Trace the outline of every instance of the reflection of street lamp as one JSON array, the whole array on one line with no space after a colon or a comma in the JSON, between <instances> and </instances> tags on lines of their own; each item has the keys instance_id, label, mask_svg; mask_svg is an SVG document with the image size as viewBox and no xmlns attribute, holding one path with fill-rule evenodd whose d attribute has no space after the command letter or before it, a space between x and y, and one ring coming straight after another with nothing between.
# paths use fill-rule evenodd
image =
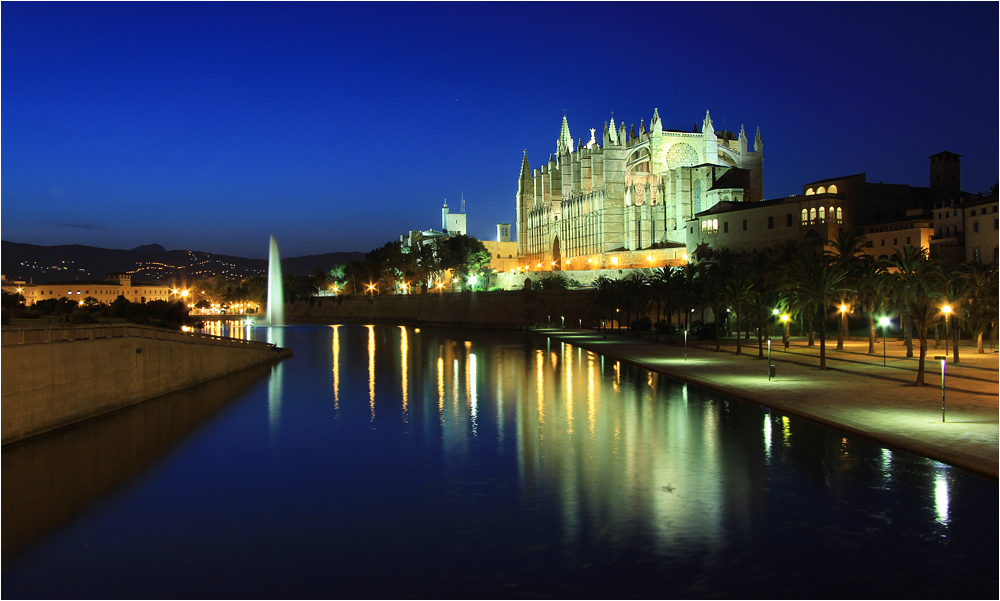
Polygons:
<instances>
[{"instance_id":1,"label":"reflection of street lamp","mask_svg":"<svg viewBox=\"0 0 1000 601\"><path fill-rule=\"evenodd\" d=\"M892 321L887 317L883 317L878 321L882 327L883 331L883 365L886 366L886 328Z\"/></svg>"},{"instance_id":2,"label":"reflection of street lamp","mask_svg":"<svg viewBox=\"0 0 1000 601\"><path fill-rule=\"evenodd\" d=\"M953 308L949 305L945 305L942 309L942 311L945 315L946 321L946 351L945 356L949 355L948 354L949 342L950 333L949 335L949 318Z\"/></svg>"}]
</instances>

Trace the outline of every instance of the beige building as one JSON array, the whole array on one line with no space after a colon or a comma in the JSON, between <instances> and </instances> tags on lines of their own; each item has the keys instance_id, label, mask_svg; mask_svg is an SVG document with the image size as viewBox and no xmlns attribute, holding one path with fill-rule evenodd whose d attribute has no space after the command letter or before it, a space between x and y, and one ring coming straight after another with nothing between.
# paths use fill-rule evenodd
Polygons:
<instances>
[{"instance_id":1,"label":"beige building","mask_svg":"<svg viewBox=\"0 0 1000 601\"><path fill-rule=\"evenodd\" d=\"M601 144L595 139L596 128L592 128L589 142L574 142L564 116L555 152L542 167L531 169L525 150L516 197L518 252L524 267L536 269L574 269L580 265L613 265L609 255L616 253L638 253L640 262L654 263L653 268L681 261L686 240L685 224L696 214L722 203L744 203L762 199L762 145L759 128L751 151L743 127L738 135L716 131L707 112L700 131L665 129L655 108L648 130L641 120L638 131L606 122Z\"/></svg>"},{"instance_id":2,"label":"beige building","mask_svg":"<svg viewBox=\"0 0 1000 601\"><path fill-rule=\"evenodd\" d=\"M26 307L43 300L65 298L83 303L90 296L102 304L110 304L120 296L124 296L128 301L143 303L156 300L172 300L179 297L179 291L175 294L169 286L137 284L133 285L130 274L124 273L109 274L107 281L77 281L30 284L23 282L8 282L4 280L3 287L4 291L21 293L24 297Z\"/></svg>"},{"instance_id":3,"label":"beige building","mask_svg":"<svg viewBox=\"0 0 1000 601\"><path fill-rule=\"evenodd\" d=\"M971 200L962 205L965 233L965 239L966 261L974 261L978 260L984 263L996 265L1000 262L1000 256L997 251L1000 244L1000 224L998 210L998 196L995 189L989 196Z\"/></svg>"}]
</instances>

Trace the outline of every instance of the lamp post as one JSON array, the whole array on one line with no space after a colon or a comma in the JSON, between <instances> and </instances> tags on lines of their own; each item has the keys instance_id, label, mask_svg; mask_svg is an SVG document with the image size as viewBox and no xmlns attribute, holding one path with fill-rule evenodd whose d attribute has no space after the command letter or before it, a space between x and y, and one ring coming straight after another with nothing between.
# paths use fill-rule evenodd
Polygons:
<instances>
[{"instance_id":1,"label":"lamp post","mask_svg":"<svg viewBox=\"0 0 1000 601\"><path fill-rule=\"evenodd\" d=\"M950 336L949 331L949 318L953 308L949 305L945 305L942 309L942 311L945 315L946 323L946 351L945 356L948 356L949 340Z\"/></svg>"},{"instance_id":2,"label":"lamp post","mask_svg":"<svg viewBox=\"0 0 1000 601\"><path fill-rule=\"evenodd\" d=\"M942 411L942 423L946 422L945 413L946 408L945 403L945 380L946 364L947 356L936 356L935 359L940 360L941 366L941 389Z\"/></svg>"},{"instance_id":3,"label":"lamp post","mask_svg":"<svg viewBox=\"0 0 1000 601\"><path fill-rule=\"evenodd\" d=\"M771 361L771 340L769 337L768 342L768 381L772 380L771 379L772 368Z\"/></svg>"},{"instance_id":4,"label":"lamp post","mask_svg":"<svg viewBox=\"0 0 1000 601\"><path fill-rule=\"evenodd\" d=\"M892 322L888 317L883 317L878 321L882 327L883 333L883 365L886 366L886 330L887 326Z\"/></svg>"},{"instance_id":5,"label":"lamp post","mask_svg":"<svg viewBox=\"0 0 1000 601\"><path fill-rule=\"evenodd\" d=\"M847 305L842 303L839 307L841 317L839 326L838 345L838 350L843 350L843 343L846 336L846 317Z\"/></svg>"},{"instance_id":6,"label":"lamp post","mask_svg":"<svg viewBox=\"0 0 1000 601\"><path fill-rule=\"evenodd\" d=\"M686 362L687 358L687 346L688 330L684 330L684 359Z\"/></svg>"}]
</instances>

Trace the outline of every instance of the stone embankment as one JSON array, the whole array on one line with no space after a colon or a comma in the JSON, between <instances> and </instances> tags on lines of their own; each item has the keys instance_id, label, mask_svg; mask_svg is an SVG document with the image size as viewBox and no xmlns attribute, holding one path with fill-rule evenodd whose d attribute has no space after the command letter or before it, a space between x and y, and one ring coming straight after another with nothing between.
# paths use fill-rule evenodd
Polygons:
<instances>
[{"instance_id":1,"label":"stone embankment","mask_svg":"<svg viewBox=\"0 0 1000 601\"><path fill-rule=\"evenodd\" d=\"M198 334L188 334L146 326L126 325L100 325L50 329L3 329L2 338L2 443L5 444L259 365L275 362L290 356L292 351L269 344Z\"/></svg>"},{"instance_id":2,"label":"stone embankment","mask_svg":"<svg viewBox=\"0 0 1000 601\"><path fill-rule=\"evenodd\" d=\"M424 326L461 327L487 329L521 329L532 325L552 323L578 326L582 322L584 326L596 324L597 311L592 301L592 295L583 291L492 291L485 292L435 293L400 295L318 297L286 304L285 313L286 321L302 323L334 323L403 324Z\"/></svg>"},{"instance_id":3,"label":"stone embankment","mask_svg":"<svg viewBox=\"0 0 1000 601\"><path fill-rule=\"evenodd\" d=\"M794 337L788 350L772 348L770 364L776 365L776 377L769 377L768 362L758 358L758 349L745 344L739 356L731 339L716 353L714 343L675 344L569 329L538 329L542 334L732 396L750 401L888 446L908 451L994 479L998 477L1000 357L995 351L981 354L966 340L960 348L960 363L954 364L954 353L948 354L945 372L944 410L942 406L941 365L934 357L947 355L944 347L928 350L924 386L915 386L918 358L907 357L902 341L879 342L875 355L868 355L868 339L846 341L842 351L836 350L836 339L827 343L827 370L818 369L819 345L809 346L806 341Z\"/></svg>"}]
</instances>

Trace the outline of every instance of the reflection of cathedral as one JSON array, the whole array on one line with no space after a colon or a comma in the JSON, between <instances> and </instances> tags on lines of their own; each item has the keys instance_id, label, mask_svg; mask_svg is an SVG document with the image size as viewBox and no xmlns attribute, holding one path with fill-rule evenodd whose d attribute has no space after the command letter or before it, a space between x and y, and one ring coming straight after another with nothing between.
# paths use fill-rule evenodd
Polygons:
<instances>
[{"instance_id":1,"label":"reflection of cathedral","mask_svg":"<svg viewBox=\"0 0 1000 601\"><path fill-rule=\"evenodd\" d=\"M626 131L623 122L617 130L613 119L604 127L603 144L596 143L594 128L589 142L574 145L565 116L555 152L541 168L531 169L525 152L516 199L518 252L524 258L564 268L574 258L625 250L684 247L686 220L722 201L757 201L762 199L762 145L759 128L751 151L742 125L739 135L716 131L707 112L700 131L665 130L655 108L648 132L643 121L637 130Z\"/></svg>"}]
</instances>

